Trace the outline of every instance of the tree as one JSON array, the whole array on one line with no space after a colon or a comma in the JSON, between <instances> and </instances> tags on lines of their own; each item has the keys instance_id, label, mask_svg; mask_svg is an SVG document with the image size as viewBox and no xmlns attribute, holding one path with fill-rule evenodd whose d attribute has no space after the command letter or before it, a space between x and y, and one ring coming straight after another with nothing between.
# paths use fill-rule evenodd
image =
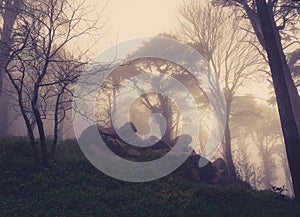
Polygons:
<instances>
[{"instance_id":1,"label":"tree","mask_svg":"<svg viewBox=\"0 0 300 217\"><path fill-rule=\"evenodd\" d=\"M54 158L56 148L59 137L59 132L62 132L63 128L62 124L72 107L74 85L83 70L85 65L87 65L87 61L82 60L82 57L73 55L62 48L55 56L56 61L49 65L48 73L47 74L42 85L41 90L42 94L40 94L41 101L40 108L42 113L45 120L53 121L53 140L51 150L51 157Z\"/></svg>"},{"instance_id":2,"label":"tree","mask_svg":"<svg viewBox=\"0 0 300 217\"><path fill-rule=\"evenodd\" d=\"M277 148L280 144L281 137L279 123L278 119L276 119L276 114L273 109L266 105L259 105L260 114L259 116L259 120L256 121L256 128L252 130L251 136L261 156L262 162L262 166L264 174L264 183L266 188L270 188L272 182L276 181L276 165L274 156Z\"/></svg>"},{"instance_id":3,"label":"tree","mask_svg":"<svg viewBox=\"0 0 300 217\"><path fill-rule=\"evenodd\" d=\"M300 159L298 156L300 155L300 139L299 135L300 129L300 98L295 84L291 76L291 72L288 66L283 49L279 31L285 28L290 20L297 19L299 12L299 3L292 1L279 1L269 0L268 3L264 0L254 0L256 1L241 0L227 1L220 1L226 5L234 5L242 7L248 16L258 40L267 53L269 65L271 70L272 79L274 87L281 123L286 149L288 159L296 198L300 208L300 175L299 171Z\"/></svg>"},{"instance_id":4,"label":"tree","mask_svg":"<svg viewBox=\"0 0 300 217\"><path fill-rule=\"evenodd\" d=\"M240 153L236 157L238 161L238 166L242 168L237 168L240 176L241 173L244 178L250 179L250 183L257 188L268 188L277 181L283 181L277 176L286 173L282 168L281 165L286 163L284 156L280 156L280 166L278 166L278 150L281 151L284 146L282 142L282 136L278 114L275 107L265 104L267 103L256 99L255 95L247 95L238 97L237 97L232 106L232 135L233 143L236 144L233 151ZM259 175L256 168L262 171ZM285 186L289 186L287 181ZM247 171L243 171L243 167Z\"/></svg>"},{"instance_id":5,"label":"tree","mask_svg":"<svg viewBox=\"0 0 300 217\"><path fill-rule=\"evenodd\" d=\"M1 0L0 3L0 12L2 17L3 23L3 29L0 28L0 99L2 95L3 80L4 76L4 68L7 63L9 56L11 44L11 36L13 29L14 24L17 17L20 12L20 10L23 5L23 0Z\"/></svg>"},{"instance_id":6,"label":"tree","mask_svg":"<svg viewBox=\"0 0 300 217\"><path fill-rule=\"evenodd\" d=\"M179 116L178 111L172 100L168 98L168 97L158 93L148 93L150 94L145 94L141 96L141 103L152 113L150 114L159 113L166 118L166 132L162 136L161 140L167 144L171 144L173 140L177 137L177 130L179 123ZM184 75L185 70L176 64L156 59L148 58L144 60L138 60L134 65L136 71L140 73L147 72L152 74L157 73L161 73L162 76L166 74L170 76L175 77L182 82L183 80L182 75ZM140 88L138 85L135 87ZM163 129L160 129L161 133Z\"/></svg>"},{"instance_id":7,"label":"tree","mask_svg":"<svg viewBox=\"0 0 300 217\"><path fill-rule=\"evenodd\" d=\"M52 101L55 108L51 109L54 113L54 136L58 128L58 113L64 100L62 96L74 82L78 76L78 68L83 65L81 58L85 51L77 52L76 56L71 56L63 55L69 44L79 37L92 34L98 27L99 19L88 19L88 14L84 1L42 0L38 1L26 1L23 6L23 10L18 14L12 34L12 39L9 60L5 67L5 71L17 95L19 105L29 133L32 143L34 139L33 131L29 121L29 115L33 114L34 120L38 129L42 160L44 167L49 165L48 159L49 155L46 140L44 121L48 113L48 106Z\"/></svg>"},{"instance_id":8,"label":"tree","mask_svg":"<svg viewBox=\"0 0 300 217\"><path fill-rule=\"evenodd\" d=\"M4 69L7 62L9 58L11 46L12 40L11 42L11 37L15 21L23 5L23 0L0 0L0 17L2 17L3 24L2 29L0 25L0 97L5 105L1 105L2 114L0 114L0 120L2 123L0 126L0 135L5 134L7 127L8 117L7 115L8 105L6 105L8 100L7 97L2 97L5 70Z\"/></svg>"},{"instance_id":9,"label":"tree","mask_svg":"<svg viewBox=\"0 0 300 217\"><path fill-rule=\"evenodd\" d=\"M231 115L231 107L235 97L240 87L244 85L246 81L251 78L253 67L259 68L261 62L257 58L256 52L255 48L248 43L251 38L249 34L240 30L241 21L236 19L234 14L223 8L219 8L213 7L210 2L204 2L192 0L186 2L179 7L179 22L181 26L181 30L180 34L184 41L189 43L201 53L211 64L224 90L227 112L223 150L224 157L227 163L231 177L237 177L232 155L232 147L230 123Z\"/></svg>"},{"instance_id":10,"label":"tree","mask_svg":"<svg viewBox=\"0 0 300 217\"><path fill-rule=\"evenodd\" d=\"M112 106L116 106L115 100L115 96L125 79L141 74L146 73L154 76L160 73L156 78L161 81L162 77L159 77L166 75L174 77L184 85L191 92L195 94L195 99L200 105L200 101L204 99L204 100L207 105L207 101L203 95L199 94L200 90L196 80L186 70L174 63L156 58L146 58L142 59L131 60L130 63L125 64L115 69L106 79L101 88L97 102L101 102L100 110L102 113L98 115L99 125L103 127L105 126L112 127L111 118L111 110L115 109L119 109ZM135 123L138 129L143 132L147 132L149 130L148 125L148 121L152 114L159 113L166 119L166 130L163 134L163 129L159 129L162 137L161 140L167 144L171 144L173 139L177 137L178 130L180 123L179 118L180 120L178 109L172 100L162 94L152 92L141 95L132 106L130 114L131 121ZM133 87L138 90L142 90L143 86L136 82ZM151 41L140 49L151 49ZM162 87L166 90L172 90L172 87ZM178 91L176 95L183 94ZM116 115L125 115L121 113Z\"/></svg>"},{"instance_id":11,"label":"tree","mask_svg":"<svg viewBox=\"0 0 300 217\"><path fill-rule=\"evenodd\" d=\"M290 55L289 59L288 60L288 64L293 76L295 84L298 89L298 93L300 90L300 66L296 64L300 59L300 49L295 49Z\"/></svg>"},{"instance_id":12,"label":"tree","mask_svg":"<svg viewBox=\"0 0 300 217\"><path fill-rule=\"evenodd\" d=\"M297 129L297 124L293 107L291 101L297 93L297 91L294 84L292 89L287 87L293 83L289 70L286 59L285 59L279 36L278 29L276 32L276 25L273 19L272 12L267 6L266 1L257 1L257 9L262 29L270 66L278 106L285 143L292 177L293 179L293 185L298 204L300 208L300 172L299 174L300 166L300 142L299 131ZM298 106L294 106L294 109L299 108Z\"/></svg>"}]
</instances>

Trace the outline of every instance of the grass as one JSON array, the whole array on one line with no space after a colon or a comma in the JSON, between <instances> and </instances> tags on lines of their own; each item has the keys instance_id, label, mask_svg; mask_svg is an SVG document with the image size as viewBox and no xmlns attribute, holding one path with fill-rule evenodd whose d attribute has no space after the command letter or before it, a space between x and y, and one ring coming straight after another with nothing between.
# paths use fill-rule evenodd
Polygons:
<instances>
[{"instance_id":1,"label":"grass","mask_svg":"<svg viewBox=\"0 0 300 217\"><path fill-rule=\"evenodd\" d=\"M159 180L145 183L128 183L111 178L103 174L92 166L82 155L75 141L69 140L59 145L55 162L53 162L51 168L47 169L33 167L29 145L24 138L12 137L0 138L0 216L7 217L34 217L85 217L89 216L106 217L184 217L262 217L295 217L300 215L295 202L285 197L277 195L269 191L256 191L233 187L221 187L200 182L198 183L184 180L172 174Z\"/></svg>"}]
</instances>

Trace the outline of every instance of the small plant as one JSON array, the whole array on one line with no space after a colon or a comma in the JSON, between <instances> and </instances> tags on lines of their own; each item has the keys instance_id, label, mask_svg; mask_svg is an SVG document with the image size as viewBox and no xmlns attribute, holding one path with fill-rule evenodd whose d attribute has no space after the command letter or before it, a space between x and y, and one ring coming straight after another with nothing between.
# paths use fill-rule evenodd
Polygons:
<instances>
[{"instance_id":1,"label":"small plant","mask_svg":"<svg viewBox=\"0 0 300 217\"><path fill-rule=\"evenodd\" d=\"M287 190L284 185L281 187L279 187L271 185L272 191L277 194L282 195L283 195L283 192L286 191L287 191Z\"/></svg>"}]
</instances>

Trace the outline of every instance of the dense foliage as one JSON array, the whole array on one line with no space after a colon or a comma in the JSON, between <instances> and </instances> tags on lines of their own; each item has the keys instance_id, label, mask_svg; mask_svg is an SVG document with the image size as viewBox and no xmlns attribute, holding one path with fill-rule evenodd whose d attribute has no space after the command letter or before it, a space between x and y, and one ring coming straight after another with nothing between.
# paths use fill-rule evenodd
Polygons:
<instances>
[{"instance_id":1,"label":"dense foliage","mask_svg":"<svg viewBox=\"0 0 300 217\"><path fill-rule=\"evenodd\" d=\"M258 191L242 189L232 186L224 187L187 181L173 175L168 176L159 180L145 183L129 183L113 179L103 174L93 167L82 155L76 142L72 140L66 141L59 145L55 161L50 169L34 168L29 147L29 142L22 138L10 137L0 138L0 216L25 216L61 217L68 216L97 216L104 217L108 216L137 217L149 216L174 217L196 216L223 217L295 217L300 215L295 202L283 196L278 195L270 191Z\"/></svg>"}]
</instances>

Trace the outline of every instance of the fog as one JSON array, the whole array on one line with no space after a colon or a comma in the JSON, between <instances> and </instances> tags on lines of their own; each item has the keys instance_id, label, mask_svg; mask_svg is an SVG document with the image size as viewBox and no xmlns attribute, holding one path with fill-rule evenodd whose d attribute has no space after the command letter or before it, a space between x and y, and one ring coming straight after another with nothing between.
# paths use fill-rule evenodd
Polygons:
<instances>
[{"instance_id":1,"label":"fog","mask_svg":"<svg viewBox=\"0 0 300 217\"><path fill-rule=\"evenodd\" d=\"M220 141L219 148L212 160L221 157L226 161L229 171L233 170L233 175L249 183L256 189L269 189L273 186L285 186L287 195L293 196L293 190L276 102L268 65L254 34L250 33L250 22L237 12L232 16L229 8L214 8L206 3L201 6L194 1L168 0L158 1L134 0L124 1L110 0L107 4L89 0L85 4L94 5L93 9L89 15L91 19L100 14L101 23L96 32L91 32L89 36L78 37L56 55L60 58L71 57L70 65L78 64L77 67L65 69L77 73L86 72L91 67L95 67L100 71L100 67L105 67L104 63L95 61L106 49L115 46L115 59L108 61L107 65L117 62L117 67L111 69L111 73L97 91L95 100L97 109L94 115L97 119L96 124L101 128L109 128L113 127L112 109L120 110L115 103L115 99L124 84L128 86L130 78L142 74L150 74L154 77L161 74L176 79L193 96L200 119L198 132L192 132L198 135L194 150L201 155L209 138L210 133L215 130L211 123L213 117L209 97L204 88L197 80L196 76L184 67L173 62L154 58L147 58L130 60L124 59L118 63L118 43L141 37L158 35L176 40L188 45L201 54L210 66L225 100L226 113L224 131L225 137ZM130 106L129 114L116 113L116 117L127 115L130 121L136 126L138 134L142 136L148 135L151 131L151 126L156 129L151 133L167 144L171 144L176 137L182 134L182 125L187 120L182 120L182 115L178 106L174 100L160 93L150 92L137 97ZM28 136L28 127L25 123L21 111L17 94L8 75L4 75L3 95L0 99L0 135ZM55 114L53 108L58 89L45 88L44 81L39 84L43 89L36 106L40 109L46 137L53 138L53 133ZM58 139L62 141L69 138L75 138L72 122L72 94L67 93L62 111L58 116L63 117L58 129ZM29 101L34 98L31 93L35 86L30 82L37 80L33 68L23 82L27 84L24 102L25 106L23 112L28 113L35 138L40 138L39 129L30 107ZM299 50L299 30L296 28L286 32L291 35L289 51ZM57 72L63 69L53 64L49 70L48 83L57 77ZM151 119L152 115L159 113L163 115L165 120L155 124L155 120ZM14 80L20 79L20 69L10 68ZM177 97L185 98L184 92L177 90L173 95ZM132 86L137 89L142 89L146 87L137 82ZM295 82L299 81L299 71L293 73ZM70 92L74 91L76 81L75 77L70 88ZM79 66L81 58L85 59L86 63ZM300 65L296 62L292 66L297 69ZM121 95L126 103L128 95ZM158 48L152 48L158 53L163 51ZM86 53L80 49L90 48ZM31 55L24 53L22 59ZM0 19L0 24L3 25L3 19ZM20 46L17 41L14 47ZM55 93L48 95L47 91ZM194 116L188 122L193 122ZM148 49L149 44L143 45ZM20 63L11 63L18 66ZM72 74L67 72L64 76ZM149 80L148 85L153 86ZM69 47L71 52L66 52Z\"/></svg>"}]
</instances>

